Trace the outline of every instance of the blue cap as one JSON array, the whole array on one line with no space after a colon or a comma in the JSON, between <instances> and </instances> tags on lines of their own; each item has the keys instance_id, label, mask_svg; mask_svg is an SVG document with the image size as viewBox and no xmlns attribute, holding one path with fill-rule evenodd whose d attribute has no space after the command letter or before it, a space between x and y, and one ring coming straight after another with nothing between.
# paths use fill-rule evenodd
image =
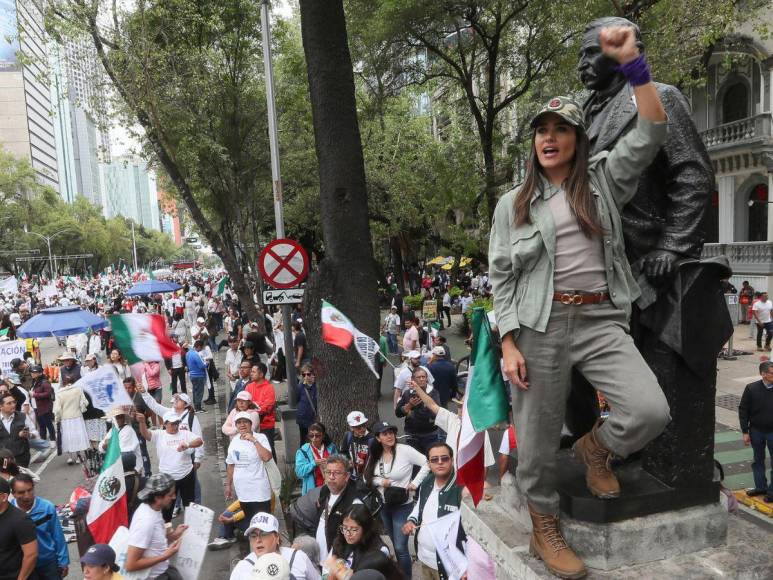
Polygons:
<instances>
[{"instance_id":1,"label":"blue cap","mask_svg":"<svg viewBox=\"0 0 773 580\"><path fill-rule=\"evenodd\" d=\"M115 551L107 544L95 544L88 549L83 555L80 560L82 564L97 566L110 565L112 571L117 572L120 568L115 564L116 556Z\"/></svg>"}]
</instances>

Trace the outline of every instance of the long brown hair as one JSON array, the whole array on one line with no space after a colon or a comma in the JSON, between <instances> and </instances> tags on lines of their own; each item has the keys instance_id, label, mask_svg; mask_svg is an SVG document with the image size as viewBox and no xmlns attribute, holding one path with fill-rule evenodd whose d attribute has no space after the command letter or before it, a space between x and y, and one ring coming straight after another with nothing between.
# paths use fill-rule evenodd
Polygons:
<instances>
[{"instance_id":1,"label":"long brown hair","mask_svg":"<svg viewBox=\"0 0 773 580\"><path fill-rule=\"evenodd\" d=\"M564 187L569 204L582 232L589 238L602 232L590 188L588 173L590 144L586 132L578 127L574 127L576 135L576 150L571 170ZM542 169L539 163L535 145L536 127L532 136L532 145L525 179L516 196L515 203L515 226L531 223L530 212L530 207L533 196L539 185L539 181Z\"/></svg>"}]
</instances>

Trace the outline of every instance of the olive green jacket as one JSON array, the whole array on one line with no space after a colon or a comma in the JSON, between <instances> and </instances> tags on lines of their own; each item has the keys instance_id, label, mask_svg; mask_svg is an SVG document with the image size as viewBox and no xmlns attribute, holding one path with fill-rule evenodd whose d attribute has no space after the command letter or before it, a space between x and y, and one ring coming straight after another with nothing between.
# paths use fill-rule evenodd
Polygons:
<instances>
[{"instance_id":1,"label":"olive green jacket","mask_svg":"<svg viewBox=\"0 0 773 580\"><path fill-rule=\"evenodd\" d=\"M490 235L489 254L489 277L492 284L497 325L501 336L513 331L516 339L520 328L524 326L540 332L545 332L553 302L556 238L554 221L547 200L556 190L550 187L543 187L532 197L530 213L531 223L516 226L514 222L516 187L501 198L496 207ZM626 257L619 210L635 195L641 173L653 161L667 133L667 123L655 123L639 117L636 128L625 135L611 151L601 153L591 158L589 172L590 182L603 232L602 236L605 266L610 297L613 304L630 315L631 305L640 294Z\"/></svg>"}]
</instances>

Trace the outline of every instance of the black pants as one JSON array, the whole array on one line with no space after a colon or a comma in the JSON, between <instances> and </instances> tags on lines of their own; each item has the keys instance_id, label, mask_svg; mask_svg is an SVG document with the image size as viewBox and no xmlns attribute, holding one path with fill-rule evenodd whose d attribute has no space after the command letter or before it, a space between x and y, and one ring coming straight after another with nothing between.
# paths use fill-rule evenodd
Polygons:
<instances>
[{"instance_id":1,"label":"black pants","mask_svg":"<svg viewBox=\"0 0 773 580\"><path fill-rule=\"evenodd\" d=\"M182 368L172 368L170 372L171 376L171 389L173 394L177 393L177 384L179 379L180 384L180 388L182 393L187 393L185 368L181 367Z\"/></svg>"},{"instance_id":2,"label":"black pants","mask_svg":"<svg viewBox=\"0 0 773 580\"><path fill-rule=\"evenodd\" d=\"M763 331L765 331L765 347L766 349L770 348L771 344L771 340L773 333L773 322L768 322L770 323L757 324L757 328L756 343L758 348L762 348L762 341Z\"/></svg>"},{"instance_id":3,"label":"black pants","mask_svg":"<svg viewBox=\"0 0 773 580\"><path fill-rule=\"evenodd\" d=\"M30 453L29 448L21 454L15 456L15 461L18 466L27 468L29 465L31 457ZM273 451L273 440L272 442L272 453Z\"/></svg>"},{"instance_id":4,"label":"black pants","mask_svg":"<svg viewBox=\"0 0 773 580\"><path fill-rule=\"evenodd\" d=\"M303 445L306 441L307 443L308 431L308 427L306 427L302 425L298 425L300 437L300 444Z\"/></svg>"},{"instance_id":5,"label":"black pants","mask_svg":"<svg viewBox=\"0 0 773 580\"><path fill-rule=\"evenodd\" d=\"M245 517L245 521L249 523L253 516L260 512L271 513L271 500L258 502L248 502L240 501L240 505Z\"/></svg>"},{"instance_id":6,"label":"black pants","mask_svg":"<svg viewBox=\"0 0 773 580\"><path fill-rule=\"evenodd\" d=\"M443 306L442 309L442 313L446 315L447 321L447 326L450 328L452 324L451 317L451 308L447 306Z\"/></svg>"},{"instance_id":7,"label":"black pants","mask_svg":"<svg viewBox=\"0 0 773 580\"><path fill-rule=\"evenodd\" d=\"M176 492L182 499L183 506L187 507L191 503L194 501L195 487L195 469L192 469L185 477L179 480L175 480L175 488ZM174 509L174 504L163 510L163 517L165 522L171 522Z\"/></svg>"},{"instance_id":8,"label":"black pants","mask_svg":"<svg viewBox=\"0 0 773 580\"><path fill-rule=\"evenodd\" d=\"M53 420L54 416L52 411L41 415L37 416L39 432L41 439L47 439L51 441L56 441L56 433Z\"/></svg>"},{"instance_id":9,"label":"black pants","mask_svg":"<svg viewBox=\"0 0 773 580\"><path fill-rule=\"evenodd\" d=\"M274 442L275 432L275 428L271 428L269 429L262 429L259 431L268 438L270 445L272 456L276 459L275 445Z\"/></svg>"}]
</instances>

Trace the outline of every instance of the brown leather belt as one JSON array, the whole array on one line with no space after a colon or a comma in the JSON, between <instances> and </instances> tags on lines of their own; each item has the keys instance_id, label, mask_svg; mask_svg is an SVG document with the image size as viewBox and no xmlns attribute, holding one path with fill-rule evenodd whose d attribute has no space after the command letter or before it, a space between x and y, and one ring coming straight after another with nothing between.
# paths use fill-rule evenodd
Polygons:
<instances>
[{"instance_id":1,"label":"brown leather belt","mask_svg":"<svg viewBox=\"0 0 773 580\"><path fill-rule=\"evenodd\" d=\"M596 293L584 294L555 292L552 299L566 305L582 305L597 304L609 300L610 298L608 293Z\"/></svg>"}]
</instances>

